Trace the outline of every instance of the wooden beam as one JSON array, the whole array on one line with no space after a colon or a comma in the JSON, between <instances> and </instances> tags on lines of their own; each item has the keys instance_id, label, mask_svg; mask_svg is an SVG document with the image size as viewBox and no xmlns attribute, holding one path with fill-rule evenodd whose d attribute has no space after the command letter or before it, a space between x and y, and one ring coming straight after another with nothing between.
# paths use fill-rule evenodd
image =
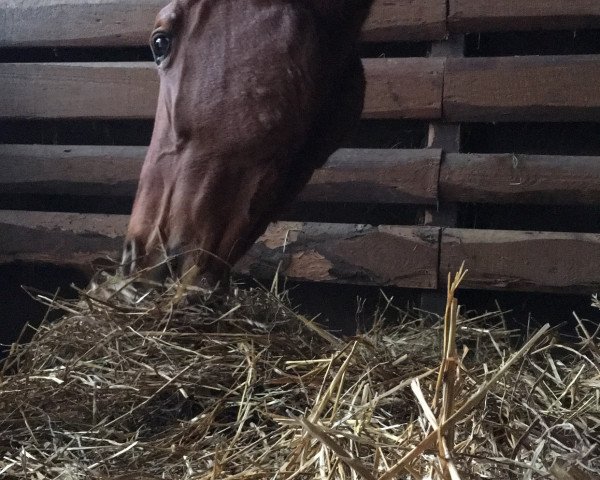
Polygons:
<instances>
[{"instance_id":1,"label":"wooden beam","mask_svg":"<svg viewBox=\"0 0 600 480\"><path fill-rule=\"evenodd\" d=\"M66 213L54 213L23 211L0 211L0 265L17 261L28 262L36 262L78 267L90 273L92 264L106 263L109 258L118 259L123 243L123 235L127 227L128 216Z\"/></svg>"},{"instance_id":2,"label":"wooden beam","mask_svg":"<svg viewBox=\"0 0 600 480\"><path fill-rule=\"evenodd\" d=\"M379 42L390 41L418 41L443 39L446 34L446 15L447 11L446 0L375 0L371 13L363 29L363 40Z\"/></svg>"},{"instance_id":3,"label":"wooden beam","mask_svg":"<svg viewBox=\"0 0 600 480\"><path fill-rule=\"evenodd\" d=\"M333 224L301 224L279 223L271 226L265 235L260 238L250 252L236 267L237 271L250 274L258 278L272 278L281 261L281 271L287 278L295 280L432 289L437 287L437 266L439 246L439 229L432 227L414 227L349 225Z\"/></svg>"},{"instance_id":4,"label":"wooden beam","mask_svg":"<svg viewBox=\"0 0 600 480\"><path fill-rule=\"evenodd\" d=\"M22 145L0 145L0 191L10 195L27 194L122 197L134 197L141 168L147 147ZM328 161L323 168L315 172L311 181L300 195L299 200L304 202L347 203L432 204L436 203L441 150L339 149Z\"/></svg>"},{"instance_id":5,"label":"wooden beam","mask_svg":"<svg viewBox=\"0 0 600 480\"><path fill-rule=\"evenodd\" d=\"M75 1L53 0L3 0L0 16L0 47L109 47L146 45L158 12L169 0L81 0ZM446 0L375 0L372 12L364 27L364 38L369 41L409 41L438 39L445 36Z\"/></svg>"},{"instance_id":6,"label":"wooden beam","mask_svg":"<svg viewBox=\"0 0 600 480\"><path fill-rule=\"evenodd\" d=\"M3 87L0 91L0 119L18 118L39 119L47 118L132 119L154 119L158 91L158 77L153 64L145 62L123 62L119 63L10 63L0 64L0 77ZM368 85L366 94L364 116L368 118L438 118L441 114L443 71L443 59L404 58L400 59L368 59L364 60Z\"/></svg>"},{"instance_id":7,"label":"wooden beam","mask_svg":"<svg viewBox=\"0 0 600 480\"><path fill-rule=\"evenodd\" d=\"M469 272L463 285L467 288L501 290L528 291L538 291L586 294L600 292L600 234L536 232L512 231L445 229L442 234L440 270L440 278L446 278L449 272L456 272L464 260Z\"/></svg>"},{"instance_id":8,"label":"wooden beam","mask_svg":"<svg viewBox=\"0 0 600 480\"><path fill-rule=\"evenodd\" d=\"M332 155L324 167L315 172L310 182L299 196L299 201L322 202L410 204L436 204L438 197L437 191L438 187L439 167L441 160L441 150L437 149L428 150L360 149L342 149Z\"/></svg>"},{"instance_id":9,"label":"wooden beam","mask_svg":"<svg viewBox=\"0 0 600 480\"><path fill-rule=\"evenodd\" d=\"M281 263L280 271L289 278L298 280L424 288L436 288L439 244L439 229L428 227L410 227L296 223L279 223L271 225L248 254L236 267L236 271L251 274L259 278L271 278ZM128 218L127 216L32 212L24 211L0 211L0 264L15 262L39 262L78 267L88 271L93 263L104 263L107 257L118 258Z\"/></svg>"},{"instance_id":10,"label":"wooden beam","mask_svg":"<svg viewBox=\"0 0 600 480\"><path fill-rule=\"evenodd\" d=\"M507 31L543 29L548 30L569 30L591 28L597 28L600 23L600 3L596 0L449 0L448 28L452 31L457 32Z\"/></svg>"},{"instance_id":11,"label":"wooden beam","mask_svg":"<svg viewBox=\"0 0 600 480\"><path fill-rule=\"evenodd\" d=\"M445 59L439 58L392 58L388 59L363 59L367 83L367 88L365 96L365 107L362 117L383 119L390 118L431 119L440 118L442 113L442 99L443 77Z\"/></svg>"},{"instance_id":12,"label":"wooden beam","mask_svg":"<svg viewBox=\"0 0 600 480\"><path fill-rule=\"evenodd\" d=\"M36 63L0 64L0 79L5 88L0 91L0 118L6 119L11 118L42 119L47 118L131 119L154 118L158 93L159 79L153 63L124 62L122 63Z\"/></svg>"},{"instance_id":13,"label":"wooden beam","mask_svg":"<svg viewBox=\"0 0 600 480\"><path fill-rule=\"evenodd\" d=\"M5 194L15 195L24 194L89 196L131 197L135 195L142 164L148 147L120 146L67 146L45 145L0 145L0 190Z\"/></svg>"},{"instance_id":14,"label":"wooden beam","mask_svg":"<svg viewBox=\"0 0 600 480\"><path fill-rule=\"evenodd\" d=\"M440 200L448 202L509 204L600 205L600 157L549 156L506 154L447 154L441 166L440 181Z\"/></svg>"},{"instance_id":15,"label":"wooden beam","mask_svg":"<svg viewBox=\"0 0 600 480\"><path fill-rule=\"evenodd\" d=\"M53 0L4 0L0 12L0 47L39 47L44 46L67 47L109 47L146 45L158 11L167 4L169 0L79 0L75 1Z\"/></svg>"},{"instance_id":16,"label":"wooden beam","mask_svg":"<svg viewBox=\"0 0 600 480\"><path fill-rule=\"evenodd\" d=\"M448 152L459 152L461 147L461 125L437 121L429 124L428 147L442 149L443 153L442 161ZM423 225L436 226L443 228L456 227L458 220L458 208L455 203L439 202L434 206L424 209L423 214ZM464 58L465 40L464 35L454 34L443 40L432 43L430 56L440 58ZM420 305L422 310L441 317L445 314L447 299L447 293L443 291L445 285L441 282L442 291L426 291L421 294Z\"/></svg>"},{"instance_id":17,"label":"wooden beam","mask_svg":"<svg viewBox=\"0 0 600 480\"><path fill-rule=\"evenodd\" d=\"M600 91L597 80L600 76L600 55L583 55L579 56L540 56L448 59L444 85L444 113L447 121L600 121Z\"/></svg>"}]
</instances>

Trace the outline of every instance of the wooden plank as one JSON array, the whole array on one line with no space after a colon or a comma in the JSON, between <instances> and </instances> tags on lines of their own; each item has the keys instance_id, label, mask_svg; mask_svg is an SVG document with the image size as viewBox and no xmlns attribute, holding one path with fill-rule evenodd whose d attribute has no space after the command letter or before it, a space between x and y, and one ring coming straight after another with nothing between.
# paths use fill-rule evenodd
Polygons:
<instances>
[{"instance_id":1,"label":"wooden plank","mask_svg":"<svg viewBox=\"0 0 600 480\"><path fill-rule=\"evenodd\" d=\"M444 156L449 152L459 152L461 147L461 125L438 121L429 123L428 148L439 148L443 150ZM434 206L423 209L422 224L430 226L438 226L443 228L456 227L458 220L458 205L447 202L439 202ZM451 34L446 39L432 44L430 55L434 57L464 57L465 39L464 35ZM422 310L442 317L446 311L447 295L443 290L421 292L420 305Z\"/></svg>"},{"instance_id":2,"label":"wooden plank","mask_svg":"<svg viewBox=\"0 0 600 480\"><path fill-rule=\"evenodd\" d=\"M441 151L437 149L407 150L381 149L341 149L329 158L325 166L315 172L310 182L300 195L300 201L321 202L411 204L436 204L438 196L437 192Z\"/></svg>"},{"instance_id":3,"label":"wooden plank","mask_svg":"<svg viewBox=\"0 0 600 480\"><path fill-rule=\"evenodd\" d=\"M545 30L597 28L600 23L600 3L596 0L449 0L448 28L452 31L459 32L508 31L545 29Z\"/></svg>"},{"instance_id":4,"label":"wooden plank","mask_svg":"<svg viewBox=\"0 0 600 480\"><path fill-rule=\"evenodd\" d=\"M447 154L441 166L440 181L440 200L446 202L483 203L505 204L509 203L520 204L591 205L600 205L600 157L549 156L504 154Z\"/></svg>"},{"instance_id":5,"label":"wooden plank","mask_svg":"<svg viewBox=\"0 0 600 480\"><path fill-rule=\"evenodd\" d=\"M157 13L169 0L4 0L0 12L0 47L96 47L137 46L146 45ZM375 0L371 14L364 27L364 38L368 41L407 41L439 39L445 35L446 10L446 0Z\"/></svg>"},{"instance_id":6,"label":"wooden plank","mask_svg":"<svg viewBox=\"0 0 600 480\"><path fill-rule=\"evenodd\" d=\"M20 211L0 211L0 265L17 261L28 262L39 262L59 265L80 267L87 272L91 271L91 265L99 262L105 264L108 258L118 259L123 243L123 235L127 228L128 216L94 214L90 215L71 213L55 213Z\"/></svg>"},{"instance_id":7,"label":"wooden plank","mask_svg":"<svg viewBox=\"0 0 600 480\"><path fill-rule=\"evenodd\" d=\"M0 145L0 190L5 194L32 194L85 196L130 197L135 195L139 175L147 147L20 145ZM299 200L306 202L322 202L412 204L435 204L437 200L437 187L442 150L340 149L328 161L323 168L315 172L311 181L300 195Z\"/></svg>"},{"instance_id":8,"label":"wooden plank","mask_svg":"<svg viewBox=\"0 0 600 480\"><path fill-rule=\"evenodd\" d=\"M28 118L32 119L49 118L132 119L150 119L154 117L158 93L158 78L153 64L146 62L123 62L119 63L10 63L0 64L0 77L3 87L0 91L0 118ZM365 63L368 86L366 94L364 116L370 118L438 118L441 114L443 59L408 58L404 59L366 59Z\"/></svg>"},{"instance_id":9,"label":"wooden plank","mask_svg":"<svg viewBox=\"0 0 600 480\"><path fill-rule=\"evenodd\" d=\"M367 81L367 90L365 96L365 107L362 117L383 119L388 118L435 119L442 117L442 94L445 58L391 58L389 59L363 59Z\"/></svg>"},{"instance_id":10,"label":"wooden plank","mask_svg":"<svg viewBox=\"0 0 600 480\"><path fill-rule=\"evenodd\" d=\"M259 278L271 278L281 262L280 271L289 278L297 280L426 288L436 288L439 244L439 229L428 227L407 227L328 224L278 223L270 226L250 252L236 267L236 271L251 274ZM0 264L19 261L48 263L73 266L89 270L90 265L109 256L117 259L122 243L122 235L126 228L128 216L94 215L13 211L0 211Z\"/></svg>"},{"instance_id":11,"label":"wooden plank","mask_svg":"<svg viewBox=\"0 0 600 480\"><path fill-rule=\"evenodd\" d=\"M130 146L66 146L44 145L0 145L0 190L5 194L17 195L22 194L91 196L131 197L135 195L139 176L147 148Z\"/></svg>"},{"instance_id":12,"label":"wooden plank","mask_svg":"<svg viewBox=\"0 0 600 480\"><path fill-rule=\"evenodd\" d=\"M444 87L444 115L448 121L600 121L600 89L597 82L600 77L600 55L582 55L578 56L542 56L448 59Z\"/></svg>"},{"instance_id":13,"label":"wooden plank","mask_svg":"<svg viewBox=\"0 0 600 480\"><path fill-rule=\"evenodd\" d=\"M261 278L272 278L280 261L282 274L293 280L405 287L431 289L437 287L437 267L439 244L439 229L432 227L412 227L324 224L282 224L273 224L267 233L261 237L246 257L236 266L236 270Z\"/></svg>"},{"instance_id":14,"label":"wooden plank","mask_svg":"<svg viewBox=\"0 0 600 480\"><path fill-rule=\"evenodd\" d=\"M167 4L169 0L4 0L0 12L0 47L36 47L45 46L68 47L106 47L146 45L158 11Z\"/></svg>"},{"instance_id":15,"label":"wooden plank","mask_svg":"<svg viewBox=\"0 0 600 480\"><path fill-rule=\"evenodd\" d=\"M446 278L449 272L456 272L464 260L469 272L463 286L467 288L524 291L538 291L586 294L600 292L600 234L481 230L445 229L442 234L440 272L441 278Z\"/></svg>"},{"instance_id":16,"label":"wooden plank","mask_svg":"<svg viewBox=\"0 0 600 480\"><path fill-rule=\"evenodd\" d=\"M447 11L446 0L375 0L371 13L363 29L363 40L379 42L390 41L417 41L442 39L446 34L446 15Z\"/></svg>"},{"instance_id":17,"label":"wooden plank","mask_svg":"<svg viewBox=\"0 0 600 480\"><path fill-rule=\"evenodd\" d=\"M0 80L5 87L0 93L0 118L23 118L36 119L49 118L132 119L153 118L155 114L159 80L154 65L150 63L126 62L122 63L56 63L0 64Z\"/></svg>"}]
</instances>

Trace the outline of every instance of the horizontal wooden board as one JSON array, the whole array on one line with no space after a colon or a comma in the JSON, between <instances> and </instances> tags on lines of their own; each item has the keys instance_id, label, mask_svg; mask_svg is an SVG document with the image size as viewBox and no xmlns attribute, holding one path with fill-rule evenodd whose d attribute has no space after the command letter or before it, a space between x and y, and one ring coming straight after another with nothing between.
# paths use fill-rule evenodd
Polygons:
<instances>
[{"instance_id":1,"label":"horizontal wooden board","mask_svg":"<svg viewBox=\"0 0 600 480\"><path fill-rule=\"evenodd\" d=\"M440 179L440 200L447 202L513 204L600 205L600 157L550 156L506 154L447 154L441 166Z\"/></svg>"},{"instance_id":2,"label":"horizontal wooden board","mask_svg":"<svg viewBox=\"0 0 600 480\"><path fill-rule=\"evenodd\" d=\"M426 288L436 288L439 244L439 229L430 227L409 227L296 223L276 223L271 226L249 253L236 267L237 272L250 274L258 278L271 278L280 264L281 272L289 278L297 280ZM25 262L44 262L53 264L74 266L88 270L93 263L103 263L107 257L118 258L128 220L128 216L8 211L0 211L0 263Z\"/></svg>"},{"instance_id":3,"label":"horizontal wooden board","mask_svg":"<svg viewBox=\"0 0 600 480\"><path fill-rule=\"evenodd\" d=\"M278 223L270 226L248 255L238 263L235 270L261 278L271 278L279 265L286 276L295 280L377 285L391 285L410 288L435 288L438 283L438 260L440 229L433 227L408 227L296 223ZM469 288L520 291L539 291L587 294L600 291L600 234L444 229L442 234L439 272L442 278L457 270L464 260L469 271L464 287ZM107 257L118 257L127 221L127 216L32 212L0 211L0 264L16 262L44 262L58 265L73 266L87 270L92 263L105 263Z\"/></svg>"},{"instance_id":4,"label":"horizontal wooden board","mask_svg":"<svg viewBox=\"0 0 600 480\"><path fill-rule=\"evenodd\" d=\"M153 63L124 62L120 63L54 63L0 64L0 80L5 87L0 92L0 118L27 118L32 119L53 118L128 119L153 118L155 114L159 79Z\"/></svg>"},{"instance_id":5,"label":"horizontal wooden board","mask_svg":"<svg viewBox=\"0 0 600 480\"><path fill-rule=\"evenodd\" d=\"M442 152L438 149L404 150L394 149L341 149L329 158L325 166L315 172L310 182L300 195L300 201L323 202L409 204L418 204L423 205L436 204L438 199L438 179Z\"/></svg>"},{"instance_id":6,"label":"horizontal wooden board","mask_svg":"<svg viewBox=\"0 0 600 480\"><path fill-rule=\"evenodd\" d=\"M46 145L0 145L0 191L11 195L28 194L123 197L131 197L135 195L139 176L147 148L132 146L68 146Z\"/></svg>"},{"instance_id":7,"label":"horizontal wooden board","mask_svg":"<svg viewBox=\"0 0 600 480\"><path fill-rule=\"evenodd\" d=\"M45 46L78 47L134 46L146 45L157 13L169 1L163 0L4 0L0 12L0 47L34 47ZM375 0L371 15L364 28L365 39L372 41L422 40L439 39L445 35L446 7L445 0Z\"/></svg>"},{"instance_id":8,"label":"horizontal wooden board","mask_svg":"<svg viewBox=\"0 0 600 480\"><path fill-rule=\"evenodd\" d=\"M369 118L381 118L437 119L441 117L444 69L445 58L381 58L363 60L367 82L367 89L365 95L365 106L362 117Z\"/></svg>"},{"instance_id":9,"label":"horizontal wooden board","mask_svg":"<svg viewBox=\"0 0 600 480\"><path fill-rule=\"evenodd\" d=\"M591 28L597 28L600 23L600 3L596 0L449 0L448 29L457 32L508 31L544 29L549 30L565 30Z\"/></svg>"},{"instance_id":10,"label":"horizontal wooden board","mask_svg":"<svg viewBox=\"0 0 600 480\"><path fill-rule=\"evenodd\" d=\"M97 263L106 264L108 259L118 259L123 243L123 234L127 229L128 216L66 213L54 213L22 211L0 211L0 264L18 261L29 262L40 262L59 265L76 266L89 271L92 265Z\"/></svg>"},{"instance_id":11,"label":"horizontal wooden board","mask_svg":"<svg viewBox=\"0 0 600 480\"><path fill-rule=\"evenodd\" d=\"M448 59L444 84L444 115L448 121L600 121L600 89L597 82L600 77L600 55L583 55L579 56L542 56Z\"/></svg>"},{"instance_id":12,"label":"horizontal wooden board","mask_svg":"<svg viewBox=\"0 0 600 480\"><path fill-rule=\"evenodd\" d=\"M538 291L587 294L600 292L600 234L534 232L512 231L446 229L442 233L440 268L440 278L446 278L449 272L456 272L463 261L469 272L463 285L467 288L524 291Z\"/></svg>"},{"instance_id":13,"label":"horizontal wooden board","mask_svg":"<svg viewBox=\"0 0 600 480\"><path fill-rule=\"evenodd\" d=\"M439 246L439 229L432 227L410 227L327 224L300 224L278 223L272 225L265 235L260 238L248 254L236 267L239 272L248 273L257 278L272 278L281 262L281 271L288 278L296 280L432 289L437 287L437 266Z\"/></svg>"},{"instance_id":14,"label":"horizontal wooden board","mask_svg":"<svg viewBox=\"0 0 600 480\"><path fill-rule=\"evenodd\" d=\"M446 15L447 11L446 0L375 0L371 13L363 29L363 39L367 41L415 41L444 39L446 32Z\"/></svg>"},{"instance_id":15,"label":"horizontal wooden board","mask_svg":"<svg viewBox=\"0 0 600 480\"><path fill-rule=\"evenodd\" d=\"M134 46L147 44L157 12L166 4L169 0L4 0L0 12L0 47L35 47L46 46L69 47L99 47Z\"/></svg>"},{"instance_id":16,"label":"horizontal wooden board","mask_svg":"<svg viewBox=\"0 0 600 480\"><path fill-rule=\"evenodd\" d=\"M433 205L439 202L556 205L600 205L600 157L523 155L517 154L446 154L440 168L441 149L404 150L396 149L340 149L317 171L299 197L299 201L322 203L375 203ZM141 167L147 147L98 146L10 145L0 145L0 191L9 195L29 194L116 197L132 197L135 193Z\"/></svg>"},{"instance_id":17,"label":"horizontal wooden board","mask_svg":"<svg viewBox=\"0 0 600 480\"><path fill-rule=\"evenodd\" d=\"M0 191L10 195L27 194L122 197L131 197L135 194L139 175L147 147L22 145L0 145ZM437 200L437 190L441 151L433 149L422 150L364 149L339 149L328 161L323 168L315 172L311 181L300 195L300 200L307 202L322 202L412 204L435 204Z\"/></svg>"},{"instance_id":18,"label":"horizontal wooden board","mask_svg":"<svg viewBox=\"0 0 600 480\"><path fill-rule=\"evenodd\" d=\"M158 76L152 63L142 62L122 62L118 63L12 63L0 64L0 77L3 87L0 91L0 118L20 118L39 119L43 118L136 119L150 119L154 117L158 93ZM366 94L364 116L368 118L412 118L419 119L438 118L441 114L443 71L443 59L407 58L403 59L366 59L365 64L368 85Z\"/></svg>"}]
</instances>

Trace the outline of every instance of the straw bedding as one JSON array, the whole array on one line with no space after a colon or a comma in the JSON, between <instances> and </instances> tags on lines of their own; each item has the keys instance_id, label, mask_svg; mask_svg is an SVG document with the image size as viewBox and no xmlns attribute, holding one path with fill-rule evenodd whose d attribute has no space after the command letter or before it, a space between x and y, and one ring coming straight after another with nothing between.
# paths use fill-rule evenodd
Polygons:
<instances>
[{"instance_id":1,"label":"straw bedding","mask_svg":"<svg viewBox=\"0 0 600 480\"><path fill-rule=\"evenodd\" d=\"M0 376L0 477L6 479L295 479L536 479L600 479L600 342L597 322L578 321L577 336L566 344L547 326L525 336L505 328L501 312L464 319L453 296L462 274L450 286L445 322L433 323L416 314L402 313L383 297L371 332L342 340L290 309L284 296L261 289L231 291L227 297L205 299L192 305L179 301L183 286L176 286L132 300L132 287L111 277L73 302L46 298L51 307L65 311L62 320L40 327L31 343L13 347Z\"/></svg>"}]
</instances>

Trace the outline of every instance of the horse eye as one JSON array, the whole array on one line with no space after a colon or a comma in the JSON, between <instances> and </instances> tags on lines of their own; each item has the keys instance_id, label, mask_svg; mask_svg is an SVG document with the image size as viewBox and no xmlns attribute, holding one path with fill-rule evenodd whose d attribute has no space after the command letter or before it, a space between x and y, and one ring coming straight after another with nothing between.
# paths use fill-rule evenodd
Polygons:
<instances>
[{"instance_id":1,"label":"horse eye","mask_svg":"<svg viewBox=\"0 0 600 480\"><path fill-rule=\"evenodd\" d=\"M151 47L154 58L157 65L159 65L165 60L168 55L170 51L171 43L171 39L169 35L163 32L155 34L152 38L151 43Z\"/></svg>"}]
</instances>

